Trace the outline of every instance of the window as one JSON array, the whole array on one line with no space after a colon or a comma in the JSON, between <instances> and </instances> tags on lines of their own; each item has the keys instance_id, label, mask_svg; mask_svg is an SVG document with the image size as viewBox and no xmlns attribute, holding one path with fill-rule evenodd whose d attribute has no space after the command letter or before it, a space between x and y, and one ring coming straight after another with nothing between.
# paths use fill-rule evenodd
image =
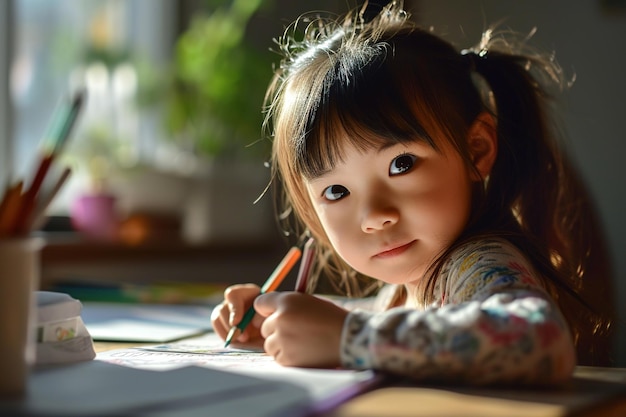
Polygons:
<instances>
[{"instance_id":1,"label":"window","mask_svg":"<svg viewBox=\"0 0 626 417\"><path fill-rule=\"evenodd\" d=\"M144 123L138 116L134 100L137 84L137 61L157 66L167 61L175 38L176 2L167 0L59 0L52 2L45 0L9 0L0 4L0 15L13 22L12 28L5 22L1 25L0 46L1 59L0 74L7 70L10 88L6 92L1 91L0 109L5 118L7 114L8 94L13 112L12 134L8 130L11 124L1 119L5 161L1 161L5 176L24 177L37 161L37 149L59 100L81 85L88 91L87 104L72 135L66 152L69 162L80 166L74 170L72 178L55 201L50 212L66 212L70 196L76 189L87 186L88 174L105 175L112 158L122 163L133 164L141 158L150 158L151 145L142 141L153 137L149 121ZM103 154L99 161L88 154L103 141L115 142L114 155ZM12 44L12 60L7 48Z\"/></svg>"},{"instance_id":2,"label":"window","mask_svg":"<svg viewBox=\"0 0 626 417\"><path fill-rule=\"evenodd\" d=\"M37 151L59 101L80 85L88 89L87 104L64 152L64 157L74 170L72 176L48 210L49 214L68 214L70 205L77 193L96 187L115 168L148 165L189 174L191 164L171 141L160 140L166 135L155 109L148 113L137 108L134 96L142 77L142 66L165 69L170 62L177 34L187 26L195 13L205 11L219 2L200 2L193 0L7 0L0 3L0 76L9 81L9 88L0 91L0 111L6 120L0 119L0 180L8 178L23 178L31 172L38 159ZM274 0L272 11L265 11L254 28L265 41L260 42L265 53L271 43L271 37L277 36L287 23L309 8L294 4L288 0ZM322 10L345 9L333 0L318 0L315 7Z\"/></svg>"}]
</instances>

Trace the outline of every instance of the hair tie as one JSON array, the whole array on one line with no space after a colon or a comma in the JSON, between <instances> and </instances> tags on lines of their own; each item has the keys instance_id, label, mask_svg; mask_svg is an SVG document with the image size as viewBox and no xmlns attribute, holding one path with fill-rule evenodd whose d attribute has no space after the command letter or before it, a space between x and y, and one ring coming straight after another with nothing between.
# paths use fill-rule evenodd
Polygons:
<instances>
[{"instance_id":1,"label":"hair tie","mask_svg":"<svg viewBox=\"0 0 626 417\"><path fill-rule=\"evenodd\" d=\"M469 63L471 71L476 71L479 60L486 59L488 50L484 48L477 52L473 49L464 49L460 52L463 58Z\"/></svg>"},{"instance_id":2,"label":"hair tie","mask_svg":"<svg viewBox=\"0 0 626 417\"><path fill-rule=\"evenodd\" d=\"M482 59L485 59L489 51L485 48L481 48L477 53L475 49L464 49L460 51L461 55L472 55L478 57Z\"/></svg>"}]
</instances>

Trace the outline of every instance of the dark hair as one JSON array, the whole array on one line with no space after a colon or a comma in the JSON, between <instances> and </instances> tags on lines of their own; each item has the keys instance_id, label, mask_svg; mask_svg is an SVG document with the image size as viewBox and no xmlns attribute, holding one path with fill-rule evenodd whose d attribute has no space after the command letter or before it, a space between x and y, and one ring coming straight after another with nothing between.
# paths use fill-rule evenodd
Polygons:
<instances>
[{"instance_id":1,"label":"dark hair","mask_svg":"<svg viewBox=\"0 0 626 417\"><path fill-rule=\"evenodd\" d=\"M498 155L489 177L475 189L472 216L465 232L433 265L423 281L422 303L433 302L433 287L445 257L461 244L481 236L501 236L511 241L528 255L567 317L578 344L580 363L602 363L609 340L595 335L608 335L611 313L605 304L594 305L610 281L610 272L607 267L596 276L596 269L608 265L603 239L583 184L560 147L558 131L549 121L552 88L558 92L567 83L553 56L538 54L508 34L487 30L477 48L460 52L448 42L411 22L400 2L392 2L373 20L366 22L362 16L363 8L340 20L304 15L277 41L283 54L283 59L268 90L266 126L273 140L273 172L284 188L281 216L293 219L316 238L321 260L319 264L341 278L347 292L355 293L350 278L357 276L333 251L308 197L303 179L311 179L331 168L342 156L343 145L338 136L363 149L383 144L423 141L438 149L436 138L448 138L469 167L473 167L466 139L469 128L480 113L489 112L497 119Z\"/></svg>"}]
</instances>

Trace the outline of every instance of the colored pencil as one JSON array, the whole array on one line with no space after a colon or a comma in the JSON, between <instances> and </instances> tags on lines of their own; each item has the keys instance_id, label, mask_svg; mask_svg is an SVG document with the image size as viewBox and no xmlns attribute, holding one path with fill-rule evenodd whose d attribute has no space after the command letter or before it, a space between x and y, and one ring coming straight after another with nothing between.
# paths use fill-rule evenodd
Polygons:
<instances>
[{"instance_id":1,"label":"colored pencil","mask_svg":"<svg viewBox=\"0 0 626 417\"><path fill-rule=\"evenodd\" d=\"M313 238L309 238L307 242L305 243L299 271L297 277L295 288L295 291L303 293L307 293L307 287L314 256L315 255L314 240Z\"/></svg>"},{"instance_id":2,"label":"colored pencil","mask_svg":"<svg viewBox=\"0 0 626 417\"><path fill-rule=\"evenodd\" d=\"M13 186L7 189L0 206L0 237L5 237L10 236L16 221L19 216L19 212L21 204L22 198L23 181L19 181Z\"/></svg>"},{"instance_id":3,"label":"colored pencil","mask_svg":"<svg viewBox=\"0 0 626 417\"><path fill-rule=\"evenodd\" d=\"M57 156L61 151L70 135L70 133L81 110L85 99L85 90L80 90L73 96L69 106L65 105L61 105L53 117L50 128L44 140L44 148L49 140L51 143L50 149L45 149L38 164L36 172L31 184L24 194L20 202L19 215L12 227L11 234L17 235L26 233L31 230L32 226L33 212L35 208L37 196L52 164Z\"/></svg>"},{"instance_id":4,"label":"colored pencil","mask_svg":"<svg viewBox=\"0 0 626 417\"><path fill-rule=\"evenodd\" d=\"M279 286L300 257L302 253L301 249L295 246L291 248L266 281L261 288L260 294L268 293L275 290ZM230 329L225 342L225 347L229 346L236 334L244 331L256 313L255 309L252 305L246 312L241 321Z\"/></svg>"},{"instance_id":5,"label":"colored pencil","mask_svg":"<svg viewBox=\"0 0 626 417\"><path fill-rule=\"evenodd\" d=\"M37 200L36 207L27 223L31 225L31 230L35 230L42 226L45 218L46 211L48 207L60 191L63 186L68 180L72 172L71 167L65 167L64 169L51 188L42 198Z\"/></svg>"}]
</instances>

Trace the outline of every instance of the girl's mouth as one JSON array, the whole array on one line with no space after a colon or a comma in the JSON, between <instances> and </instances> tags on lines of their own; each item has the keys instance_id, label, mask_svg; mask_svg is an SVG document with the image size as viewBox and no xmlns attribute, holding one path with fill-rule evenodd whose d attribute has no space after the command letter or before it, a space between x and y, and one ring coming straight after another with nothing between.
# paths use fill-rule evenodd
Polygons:
<instances>
[{"instance_id":1,"label":"girl's mouth","mask_svg":"<svg viewBox=\"0 0 626 417\"><path fill-rule=\"evenodd\" d=\"M387 258L397 256L403 253L411 247L416 241L414 240L406 244L387 250L381 252L376 254L374 257L377 258Z\"/></svg>"}]
</instances>

